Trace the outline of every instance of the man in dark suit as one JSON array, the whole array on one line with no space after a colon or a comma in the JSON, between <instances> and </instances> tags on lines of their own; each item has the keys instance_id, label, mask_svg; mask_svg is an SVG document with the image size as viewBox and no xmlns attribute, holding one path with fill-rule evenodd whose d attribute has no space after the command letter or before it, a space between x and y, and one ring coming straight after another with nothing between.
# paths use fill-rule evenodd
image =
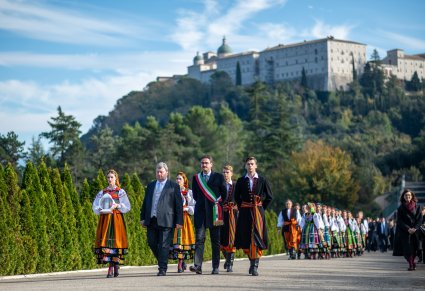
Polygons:
<instances>
[{"instance_id":1,"label":"man in dark suit","mask_svg":"<svg viewBox=\"0 0 425 291\"><path fill-rule=\"evenodd\" d=\"M213 161L211 155L205 155L200 159L201 165L201 172L195 175L192 182L192 190L194 198L196 202L194 213L195 235L195 251L194 266L190 266L190 271L202 274L202 267L204 251L205 235L205 230L209 228L212 250L212 274L219 274L220 250L220 227L223 223L222 203L226 200L227 192L225 181L223 175L212 171Z\"/></svg>"},{"instance_id":2,"label":"man in dark suit","mask_svg":"<svg viewBox=\"0 0 425 291\"><path fill-rule=\"evenodd\" d=\"M183 213L182 200L178 184L168 179L168 168L166 164L162 162L156 166L156 176L157 180L148 184L140 215L140 219L142 227L147 227L147 234L148 244L157 260L159 269L158 276L165 276L167 270L169 249L172 243L173 231L174 227L178 228L182 228L183 220Z\"/></svg>"},{"instance_id":3,"label":"man in dark suit","mask_svg":"<svg viewBox=\"0 0 425 291\"><path fill-rule=\"evenodd\" d=\"M388 237L389 233L388 226L386 222L384 217L381 217L380 220L377 225L377 232L379 243L379 247L381 252L386 252L388 248Z\"/></svg>"}]
</instances>

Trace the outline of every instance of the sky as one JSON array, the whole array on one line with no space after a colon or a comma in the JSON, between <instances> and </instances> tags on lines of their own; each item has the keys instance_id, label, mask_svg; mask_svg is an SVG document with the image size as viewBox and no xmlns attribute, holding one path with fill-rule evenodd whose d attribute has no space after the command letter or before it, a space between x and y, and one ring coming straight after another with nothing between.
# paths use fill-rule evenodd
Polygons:
<instances>
[{"instance_id":1,"label":"sky","mask_svg":"<svg viewBox=\"0 0 425 291\"><path fill-rule=\"evenodd\" d=\"M187 69L197 52L216 51L224 36L234 53L253 50L260 51L278 44L288 44L306 40L312 40L332 35L336 38L367 44L368 56L376 48L382 59L388 49L401 48L408 54L425 53L425 1L419 0L402 1L328 0L154 0L116 0L0 0L0 134L14 131L27 148L40 133L51 129L47 122L57 115L59 105L66 115L72 115L82 124L81 131L86 134L98 115L108 115L119 99L132 91L140 91L158 76L168 76L187 73Z\"/></svg>"}]
</instances>

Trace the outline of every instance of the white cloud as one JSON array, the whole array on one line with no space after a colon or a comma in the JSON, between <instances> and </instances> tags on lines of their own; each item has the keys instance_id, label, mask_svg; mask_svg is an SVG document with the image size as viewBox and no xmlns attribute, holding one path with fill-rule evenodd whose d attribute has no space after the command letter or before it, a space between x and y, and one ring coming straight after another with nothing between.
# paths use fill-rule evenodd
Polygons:
<instances>
[{"instance_id":1,"label":"white cloud","mask_svg":"<svg viewBox=\"0 0 425 291\"><path fill-rule=\"evenodd\" d=\"M32 67L42 66L47 63L56 68L73 67L77 67L81 69L108 69L115 70L115 74L93 76L80 81L72 81L66 80L48 85L34 81L24 81L12 79L0 82L0 119L8 122L0 122L0 133L15 131L21 137L25 139L27 145L31 144L31 138L44 131L49 130L47 122L52 117L57 115L57 107L61 106L65 113L73 115L82 125L81 129L84 134L92 125L93 119L100 115L107 115L113 108L117 100L131 91L140 90L148 83L155 80L157 76L168 76L174 74L186 74L186 67L190 62L192 55L180 52L146 52L139 54L128 54L124 57L105 55L87 56L79 56L75 57L62 55L61 57L45 55L41 58L36 54L26 54L26 59L31 62ZM12 66L23 65L17 57L10 59L8 64ZM0 55L1 60L4 55Z\"/></svg>"},{"instance_id":2,"label":"white cloud","mask_svg":"<svg viewBox=\"0 0 425 291\"><path fill-rule=\"evenodd\" d=\"M392 32L386 31L380 31L380 35L382 35L387 38L390 39L391 42L395 43L394 47L407 49L410 50L425 51L425 41L422 39L420 39Z\"/></svg>"},{"instance_id":3,"label":"white cloud","mask_svg":"<svg viewBox=\"0 0 425 291\"><path fill-rule=\"evenodd\" d=\"M190 10L179 10L179 17L176 21L177 25L172 35L170 36L172 40L179 44L184 50L209 50L212 46L216 47L221 44L217 41L225 35L230 39L234 40L243 38L240 32L245 22L253 17L257 13L271 8L277 5L284 5L287 0L239 0L226 11L219 4L220 2L210 0L204 2L204 8L202 12L197 12ZM242 47L239 42L238 47Z\"/></svg>"},{"instance_id":4,"label":"white cloud","mask_svg":"<svg viewBox=\"0 0 425 291\"><path fill-rule=\"evenodd\" d=\"M140 39L145 32L142 33L140 26L132 25L122 20L116 20L115 18L113 23L105 17L105 20L99 19L68 9L58 8L54 6L42 5L38 3L22 1L18 1L0 0L0 29L18 33L30 38L61 43L84 44L107 46L120 46L125 45L136 39Z\"/></svg>"},{"instance_id":5,"label":"white cloud","mask_svg":"<svg viewBox=\"0 0 425 291\"><path fill-rule=\"evenodd\" d=\"M339 39L348 39L349 37L350 32L353 28L355 26L351 25L331 25L327 24L320 20L315 20L315 24L313 27L303 31L301 34L305 37L310 38L323 38L331 35Z\"/></svg>"}]
</instances>

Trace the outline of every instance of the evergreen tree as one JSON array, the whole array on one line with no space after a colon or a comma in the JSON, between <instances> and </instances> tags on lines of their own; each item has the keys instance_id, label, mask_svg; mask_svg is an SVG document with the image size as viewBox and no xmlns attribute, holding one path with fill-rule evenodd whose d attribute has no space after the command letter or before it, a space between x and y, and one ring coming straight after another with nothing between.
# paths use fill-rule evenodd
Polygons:
<instances>
[{"instance_id":1,"label":"evergreen tree","mask_svg":"<svg viewBox=\"0 0 425 291\"><path fill-rule=\"evenodd\" d=\"M357 79L357 71L355 67L354 55L352 54L351 53L352 59L352 73L353 81L356 81Z\"/></svg>"},{"instance_id":2,"label":"evergreen tree","mask_svg":"<svg viewBox=\"0 0 425 291\"><path fill-rule=\"evenodd\" d=\"M116 140L113 135L113 131L109 127L105 127L100 130L97 134L91 137L92 148L89 156L92 166L96 169L111 167L113 165L109 164L113 161L113 159L115 153L116 145Z\"/></svg>"},{"instance_id":3,"label":"evergreen tree","mask_svg":"<svg viewBox=\"0 0 425 291\"><path fill-rule=\"evenodd\" d=\"M85 178L80 195L81 199L82 211L86 221L88 232L87 244L89 245L88 250L91 253L87 255L87 258L82 258L85 262L85 266L88 268L94 268L96 265L96 260L93 251L95 244L96 233L97 225L97 217L93 211L92 207L94 199L93 195L89 192L91 188L86 178Z\"/></svg>"},{"instance_id":4,"label":"evergreen tree","mask_svg":"<svg viewBox=\"0 0 425 291\"><path fill-rule=\"evenodd\" d=\"M40 136L45 138L49 140L52 145L50 149L52 153L53 157L57 158L60 166L64 166L66 161L72 162L76 157L81 149L81 143L79 137L81 133L80 129L81 125L72 115L66 115L59 105L58 110L58 116L50 118L53 121L48 121L49 126L51 127L51 131L41 133Z\"/></svg>"},{"instance_id":5,"label":"evergreen tree","mask_svg":"<svg viewBox=\"0 0 425 291\"><path fill-rule=\"evenodd\" d=\"M58 209L56 200L51 183L50 177L49 170L42 159L38 169L41 187L42 187L42 191L46 194L45 203L46 208L45 209L47 219L46 220L46 231L48 235L49 248L51 269L53 271L60 271L64 270L63 243L64 239L64 235Z\"/></svg>"},{"instance_id":6,"label":"evergreen tree","mask_svg":"<svg viewBox=\"0 0 425 291\"><path fill-rule=\"evenodd\" d=\"M237 62L236 71L236 79L235 77L236 82L236 86L241 86L242 84L242 75L239 61Z\"/></svg>"},{"instance_id":7,"label":"evergreen tree","mask_svg":"<svg viewBox=\"0 0 425 291\"><path fill-rule=\"evenodd\" d=\"M87 267L94 258L91 257L92 253L90 248L92 244L89 240L89 232L85 215L83 214L79 196L73 184L71 173L69 168L67 164L65 164L63 175L63 182L72 203L72 209L74 210L74 214L69 214L74 217L75 221L75 230L72 231L76 234L74 243L76 248L80 252L81 262L76 262L76 268L80 270L81 266Z\"/></svg>"},{"instance_id":8,"label":"evergreen tree","mask_svg":"<svg viewBox=\"0 0 425 291\"><path fill-rule=\"evenodd\" d=\"M40 181L38 173L36 169L31 162L28 162L25 169L21 187L25 190L30 202L31 213L33 217L34 228L35 232L33 233L29 233L36 244L38 252L39 253L44 255L37 257L37 267L36 269L38 273L44 273L51 270L50 255L50 249L46 223L47 223L46 209L47 195L43 190Z\"/></svg>"},{"instance_id":9,"label":"evergreen tree","mask_svg":"<svg viewBox=\"0 0 425 291\"><path fill-rule=\"evenodd\" d=\"M27 157L30 162L37 166L45 156L46 154L43 146L41 142L41 137L38 137L36 140L33 136L32 141L32 142L28 150L28 154Z\"/></svg>"},{"instance_id":10,"label":"evergreen tree","mask_svg":"<svg viewBox=\"0 0 425 291\"><path fill-rule=\"evenodd\" d=\"M15 132L11 131L4 135L0 134L0 164L4 166L8 163L11 163L16 170L20 159L25 157L24 148L25 142L21 142L18 140L18 136Z\"/></svg>"},{"instance_id":11,"label":"evergreen tree","mask_svg":"<svg viewBox=\"0 0 425 291\"><path fill-rule=\"evenodd\" d=\"M53 189L53 193L55 193L58 210L59 214L58 217L61 227L63 231L63 242L62 247L63 268L66 270L73 270L81 261L79 251L76 247L75 242L75 238L78 236L75 230L75 217L71 216L71 212L73 215L73 208L72 202L68 194L68 190L62 183L60 174L59 169L55 168L52 172L51 177L51 182Z\"/></svg>"},{"instance_id":12,"label":"evergreen tree","mask_svg":"<svg viewBox=\"0 0 425 291\"><path fill-rule=\"evenodd\" d=\"M410 91L417 92L421 90L422 89L422 85L420 79L419 79L417 71L415 71L414 74L413 74L410 82L407 82L407 84L406 89Z\"/></svg>"},{"instance_id":13,"label":"evergreen tree","mask_svg":"<svg viewBox=\"0 0 425 291\"><path fill-rule=\"evenodd\" d=\"M308 86L306 72L305 68L303 66L302 70L301 79L301 86L304 88L308 88Z\"/></svg>"},{"instance_id":14,"label":"evergreen tree","mask_svg":"<svg viewBox=\"0 0 425 291\"><path fill-rule=\"evenodd\" d=\"M31 274L36 272L39 256L39 252L36 241L37 233L36 228L34 224L31 203L26 190L21 190L21 198L22 198L19 218L20 218L21 233L22 243L24 246L23 251L20 259L23 259L24 266L23 267L23 274Z\"/></svg>"},{"instance_id":15,"label":"evergreen tree","mask_svg":"<svg viewBox=\"0 0 425 291\"><path fill-rule=\"evenodd\" d=\"M18 249L17 249L15 233L13 227L14 226L13 221L12 210L8 201L8 186L4 177L5 172L3 167L0 163L0 228L0 232L2 235L2 245L0 253L0 261L2 264L0 270L0 275L13 275L14 273L16 262L18 258Z\"/></svg>"},{"instance_id":16,"label":"evergreen tree","mask_svg":"<svg viewBox=\"0 0 425 291\"><path fill-rule=\"evenodd\" d=\"M21 235L21 228L18 217L19 219L21 212L21 206L22 194L19 187L17 175L11 163L8 163L4 170L4 179L6 187L6 197L5 201L9 206L11 211L10 212L9 230L13 236L12 241L10 253L13 258L10 274L24 274L24 260L29 259L24 257L24 250L23 239Z\"/></svg>"}]
</instances>

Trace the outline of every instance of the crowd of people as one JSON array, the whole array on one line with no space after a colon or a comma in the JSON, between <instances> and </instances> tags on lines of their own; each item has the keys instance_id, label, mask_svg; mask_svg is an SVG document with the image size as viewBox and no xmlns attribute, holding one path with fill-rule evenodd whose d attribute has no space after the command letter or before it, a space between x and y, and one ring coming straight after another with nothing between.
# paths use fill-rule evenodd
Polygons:
<instances>
[{"instance_id":1,"label":"crowd of people","mask_svg":"<svg viewBox=\"0 0 425 291\"><path fill-rule=\"evenodd\" d=\"M290 259L300 259L302 254L307 259L324 259L360 256L367 247L367 239L369 228L368 221L364 218L362 210L358 212L354 217L351 212L346 210L341 210L331 206L318 203L308 203L301 206L297 202L294 206L292 201L288 199L286 202L286 208L279 213L277 227L281 229L285 244Z\"/></svg>"},{"instance_id":2,"label":"crowd of people","mask_svg":"<svg viewBox=\"0 0 425 291\"><path fill-rule=\"evenodd\" d=\"M232 165L224 165L221 173L213 171L213 158L209 155L205 155L200 158L200 172L194 175L192 181L192 189L189 188L189 180L184 172L178 172L175 181L170 180L168 166L162 162L156 164L156 179L147 185L140 215L140 225L147 230L147 242L158 263L158 276L166 276L169 259L177 260L177 272L181 273L187 270L187 260L193 259L193 265L188 268L193 273L202 274L206 230L209 230L212 253L212 275L219 274L220 251L225 258L224 269L228 272L233 272L233 263L236 250L241 248L250 260L249 275L258 276L259 262L264 250L268 249L268 238L265 220L265 210L272 200L272 192L267 179L257 173L257 161L254 156L247 158L245 162L246 174L232 181L233 169ZM388 227L384 218L375 220L363 218L363 211L358 211L355 216L349 211L318 203L308 203L302 206L287 199L285 207L279 214L277 227L281 229L286 248L290 259L300 259L302 254L305 259L324 259L359 256L366 251L375 251L379 248L384 253L391 247L394 251L394 255L404 255L409 264L409 270L416 269L415 256L421 252L420 226L423 222L423 214L416 205L416 198L411 190L406 190L401 197L401 205L397 213L397 223L391 220ZM98 264L109 264L107 278L119 276L119 266L123 264L128 247L127 236L123 214L131 210L130 202L125 191L120 188L118 173L114 170L109 170L107 176L109 186L97 194L93 203L93 211L100 216L96 233L95 250Z\"/></svg>"}]
</instances>

